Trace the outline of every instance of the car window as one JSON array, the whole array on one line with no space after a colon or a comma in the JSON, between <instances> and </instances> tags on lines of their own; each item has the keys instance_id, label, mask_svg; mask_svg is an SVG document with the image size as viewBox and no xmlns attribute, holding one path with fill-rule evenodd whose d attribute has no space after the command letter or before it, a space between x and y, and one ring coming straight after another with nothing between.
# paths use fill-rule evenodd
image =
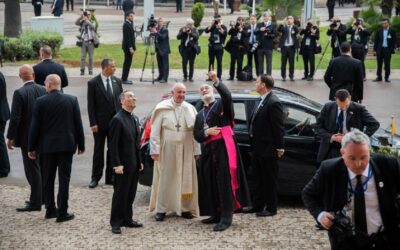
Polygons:
<instances>
[{"instance_id":1,"label":"car window","mask_svg":"<svg viewBox=\"0 0 400 250\"><path fill-rule=\"evenodd\" d=\"M245 103L243 102L234 102L235 121L235 124L247 124L246 121L246 114Z\"/></svg>"},{"instance_id":2,"label":"car window","mask_svg":"<svg viewBox=\"0 0 400 250\"><path fill-rule=\"evenodd\" d=\"M283 112L284 110L284 121L285 133L291 135L313 136L314 134L313 127L314 129L316 122L316 116L304 110L296 107L290 106L285 106Z\"/></svg>"}]
</instances>

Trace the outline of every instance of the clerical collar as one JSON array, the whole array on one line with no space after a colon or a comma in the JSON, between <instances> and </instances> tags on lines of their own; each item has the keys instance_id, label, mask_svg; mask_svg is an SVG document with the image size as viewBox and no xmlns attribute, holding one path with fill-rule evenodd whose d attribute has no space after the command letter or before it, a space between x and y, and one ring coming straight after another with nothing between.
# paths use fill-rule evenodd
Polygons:
<instances>
[{"instance_id":1,"label":"clerical collar","mask_svg":"<svg viewBox=\"0 0 400 250\"><path fill-rule=\"evenodd\" d=\"M356 178L357 174L356 174L353 172L348 168L347 168L350 181L351 180L355 178ZM363 176L367 178L369 173L370 164L368 163L367 167L365 169L362 174Z\"/></svg>"},{"instance_id":2,"label":"clerical collar","mask_svg":"<svg viewBox=\"0 0 400 250\"><path fill-rule=\"evenodd\" d=\"M181 106L182 104L183 103L179 103L175 102L174 98L172 96L171 101L174 106Z\"/></svg>"},{"instance_id":3,"label":"clerical collar","mask_svg":"<svg viewBox=\"0 0 400 250\"><path fill-rule=\"evenodd\" d=\"M122 109L126 114L133 115L134 114L133 111L131 112L127 110L122 107Z\"/></svg>"}]
</instances>

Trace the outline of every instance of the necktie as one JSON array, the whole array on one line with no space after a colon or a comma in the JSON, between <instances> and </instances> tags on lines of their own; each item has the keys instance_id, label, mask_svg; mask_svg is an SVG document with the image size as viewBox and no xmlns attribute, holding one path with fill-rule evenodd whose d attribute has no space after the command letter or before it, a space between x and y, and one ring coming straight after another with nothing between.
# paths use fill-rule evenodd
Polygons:
<instances>
[{"instance_id":1,"label":"necktie","mask_svg":"<svg viewBox=\"0 0 400 250\"><path fill-rule=\"evenodd\" d=\"M291 42L291 26L287 26L287 44L289 44L290 46Z\"/></svg>"},{"instance_id":2,"label":"necktie","mask_svg":"<svg viewBox=\"0 0 400 250\"><path fill-rule=\"evenodd\" d=\"M338 133L343 133L343 125L344 117L343 112L341 109L338 116L337 125L338 129Z\"/></svg>"},{"instance_id":3,"label":"necktie","mask_svg":"<svg viewBox=\"0 0 400 250\"><path fill-rule=\"evenodd\" d=\"M253 44L254 44L255 40L254 42L254 25L251 25L251 34L250 43Z\"/></svg>"},{"instance_id":4,"label":"necktie","mask_svg":"<svg viewBox=\"0 0 400 250\"><path fill-rule=\"evenodd\" d=\"M107 87L107 97L108 97L110 101L114 103L112 90L110 85L110 81L108 77L106 80L107 85L106 83Z\"/></svg>"},{"instance_id":5,"label":"necktie","mask_svg":"<svg viewBox=\"0 0 400 250\"><path fill-rule=\"evenodd\" d=\"M356 176L357 180L356 186L354 192L354 220L356 232L356 239L358 238L357 236L361 236L367 234L367 226L366 217L365 204L364 189L362 181L362 175L358 175Z\"/></svg>"}]
</instances>

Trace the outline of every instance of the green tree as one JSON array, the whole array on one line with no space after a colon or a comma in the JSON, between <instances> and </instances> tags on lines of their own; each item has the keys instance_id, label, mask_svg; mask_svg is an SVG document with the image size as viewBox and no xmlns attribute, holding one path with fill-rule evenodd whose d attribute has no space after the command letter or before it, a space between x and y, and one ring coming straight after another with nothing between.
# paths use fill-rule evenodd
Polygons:
<instances>
[{"instance_id":1,"label":"green tree","mask_svg":"<svg viewBox=\"0 0 400 250\"><path fill-rule=\"evenodd\" d=\"M4 28L4 36L9 37L18 37L21 33L21 17L20 2L16 0L5 0L4 19L5 17Z\"/></svg>"}]
</instances>

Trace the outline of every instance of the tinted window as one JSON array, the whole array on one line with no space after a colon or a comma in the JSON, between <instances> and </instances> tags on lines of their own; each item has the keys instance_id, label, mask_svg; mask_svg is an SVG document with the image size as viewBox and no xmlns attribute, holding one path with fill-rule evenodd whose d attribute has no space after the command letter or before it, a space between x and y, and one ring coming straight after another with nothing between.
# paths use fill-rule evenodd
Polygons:
<instances>
[{"instance_id":1,"label":"tinted window","mask_svg":"<svg viewBox=\"0 0 400 250\"><path fill-rule=\"evenodd\" d=\"M289 106L285 106L284 109L284 122L285 130L286 134L292 135L313 136L314 134L313 127L314 129L316 122L316 116L304 110L296 107Z\"/></svg>"}]
</instances>

